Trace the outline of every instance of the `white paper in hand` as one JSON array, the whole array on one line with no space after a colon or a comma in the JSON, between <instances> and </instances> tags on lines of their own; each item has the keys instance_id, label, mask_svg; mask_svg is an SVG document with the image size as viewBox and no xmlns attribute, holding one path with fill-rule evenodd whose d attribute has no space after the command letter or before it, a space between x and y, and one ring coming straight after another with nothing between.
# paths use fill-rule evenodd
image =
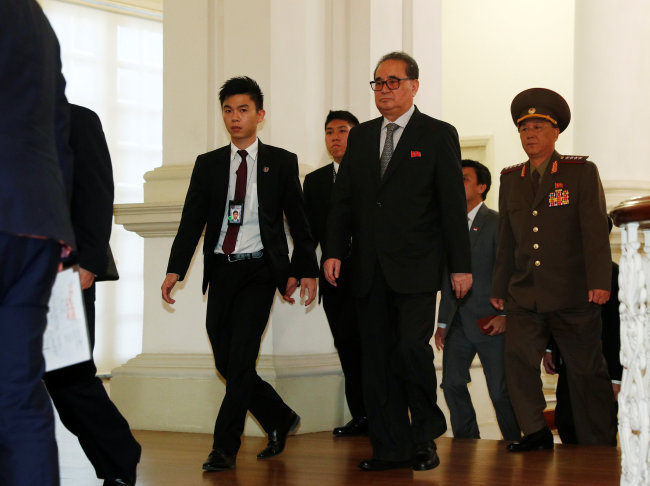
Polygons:
<instances>
[{"instance_id":1,"label":"white paper in hand","mask_svg":"<svg viewBox=\"0 0 650 486\"><path fill-rule=\"evenodd\" d=\"M47 325L43 340L43 351L46 367L46 371L50 371L86 361L91 358L91 353L79 273L76 269L71 268L58 273L52 291L49 303L49 311L47 317Z\"/></svg>"}]
</instances>

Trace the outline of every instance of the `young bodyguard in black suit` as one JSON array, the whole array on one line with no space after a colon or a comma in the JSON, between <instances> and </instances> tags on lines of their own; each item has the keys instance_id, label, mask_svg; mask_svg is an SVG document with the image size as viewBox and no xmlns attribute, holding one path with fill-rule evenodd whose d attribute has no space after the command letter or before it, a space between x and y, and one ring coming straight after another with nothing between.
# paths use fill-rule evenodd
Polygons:
<instances>
[{"instance_id":1,"label":"young bodyguard in black suit","mask_svg":"<svg viewBox=\"0 0 650 486\"><path fill-rule=\"evenodd\" d=\"M316 247L320 243L322 252L319 282L320 295L340 360L345 380L345 392L348 406L353 420L333 430L334 436L352 436L367 433L367 418L363 401L361 370L361 343L354 299L349 288L348 280L340 280L338 287L334 287L325 279L322 267L327 249L327 219L329 212L333 188L337 172L347 146L348 131L359 123L357 118L350 111L329 111L325 123L325 143L333 162L312 172L305 177L304 186L305 204ZM342 260L344 278L349 272L349 258Z\"/></svg>"},{"instance_id":2,"label":"young bodyguard in black suit","mask_svg":"<svg viewBox=\"0 0 650 486\"><path fill-rule=\"evenodd\" d=\"M490 303L492 274L495 262L498 238L498 214L483 203L491 186L491 176L488 168L477 161L463 159L462 168L467 204L468 227L471 247L473 286L465 298L460 301L455 299L449 282L444 279L435 342L438 350L444 349L442 387L449 410L454 438L480 438L476 415L467 386L470 379L470 366L477 352L482 365L488 389L502 436L507 440L518 440L521 435L510 401L506 383L504 350L505 346L505 315L498 315ZM489 332L482 332L476 321L491 317L488 323Z\"/></svg>"},{"instance_id":3,"label":"young bodyguard in black suit","mask_svg":"<svg viewBox=\"0 0 650 486\"><path fill-rule=\"evenodd\" d=\"M171 304L175 302L170 293L176 282L184 278L198 241L205 226L203 293L209 286L206 325L217 369L226 381L226 392L215 423L213 449L203 466L205 471L220 471L234 468L246 417L249 410L268 434L268 446L257 455L258 459L273 457L283 451L288 434L298 427L300 418L256 372L255 367L262 335L267 323L276 288L283 294L283 299L293 304L292 295L300 282L302 299L308 294L305 305L309 305L316 296L318 266L304 206L296 155L280 148L265 145L257 137L257 126L264 120L263 94L255 81L247 77L230 78L221 88L219 94L224 123L231 137L231 144L199 156L194 167L178 231L172 246L166 276L161 288L163 300ZM288 219L294 248L290 259L283 217ZM241 223L232 222L236 210Z\"/></svg>"},{"instance_id":4,"label":"young bodyguard in black suit","mask_svg":"<svg viewBox=\"0 0 650 486\"><path fill-rule=\"evenodd\" d=\"M95 342L95 282L114 278L118 275L108 275L107 268L115 266L109 251L109 241L112 223L114 189L112 167L110 155L99 117L86 107L70 104L70 145L74 160L74 173L71 206L70 212L77 245L77 253L87 321L92 350ZM77 437L82 448L95 469L98 478L104 479L104 486L125 485L134 485L136 480L136 468L140 458L141 448L131 433L129 425L110 399L100 379L96 377L96 367L92 358L85 362L48 372L44 376L44 381L62 422Z\"/></svg>"},{"instance_id":5,"label":"young bodyguard in black suit","mask_svg":"<svg viewBox=\"0 0 650 486\"><path fill-rule=\"evenodd\" d=\"M0 341L0 486L59 486L59 473L52 407L42 380L45 365L42 350L49 298L63 249L68 252L75 244L68 204L72 172L72 163L68 147L69 109L64 92L65 82L62 75L58 41L40 6L33 0L3 0L0 4Z\"/></svg>"},{"instance_id":6,"label":"young bodyguard in black suit","mask_svg":"<svg viewBox=\"0 0 650 486\"><path fill-rule=\"evenodd\" d=\"M457 131L451 125L422 114L412 103L419 86L417 62L405 53L389 53L378 62L371 84L377 108L383 116L361 124L351 130L345 155L341 163L328 222L328 247L324 269L327 280L334 286L341 275L341 261L347 256L350 238L352 242L352 289L357 299L363 350L363 385L373 457L360 461L359 468L368 471L405 467L421 470L431 469L439 464L434 440L446 431L445 417L436 402L436 380L432 349L429 343L435 327L436 295L440 288L445 257L451 273L452 284L457 298L462 298L471 286L470 251Z\"/></svg>"}]
</instances>

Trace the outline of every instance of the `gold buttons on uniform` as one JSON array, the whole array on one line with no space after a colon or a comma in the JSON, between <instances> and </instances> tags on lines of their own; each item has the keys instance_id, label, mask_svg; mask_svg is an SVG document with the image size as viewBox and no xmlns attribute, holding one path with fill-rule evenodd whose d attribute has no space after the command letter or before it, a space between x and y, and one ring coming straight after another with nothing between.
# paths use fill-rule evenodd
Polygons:
<instances>
[{"instance_id":1,"label":"gold buttons on uniform","mask_svg":"<svg viewBox=\"0 0 650 486\"><path fill-rule=\"evenodd\" d=\"M535 250L539 249L539 244L537 243L536 242L533 246L533 247Z\"/></svg>"},{"instance_id":2,"label":"gold buttons on uniform","mask_svg":"<svg viewBox=\"0 0 650 486\"><path fill-rule=\"evenodd\" d=\"M537 210L533 210L532 214L533 216L537 216L538 215L538 211Z\"/></svg>"},{"instance_id":3,"label":"gold buttons on uniform","mask_svg":"<svg viewBox=\"0 0 650 486\"><path fill-rule=\"evenodd\" d=\"M536 262L535 260L535 266L538 267L542 264L541 263L538 259Z\"/></svg>"},{"instance_id":4,"label":"gold buttons on uniform","mask_svg":"<svg viewBox=\"0 0 650 486\"><path fill-rule=\"evenodd\" d=\"M536 227L533 227L533 232L535 232L535 233L539 231L538 227L534 226Z\"/></svg>"}]
</instances>

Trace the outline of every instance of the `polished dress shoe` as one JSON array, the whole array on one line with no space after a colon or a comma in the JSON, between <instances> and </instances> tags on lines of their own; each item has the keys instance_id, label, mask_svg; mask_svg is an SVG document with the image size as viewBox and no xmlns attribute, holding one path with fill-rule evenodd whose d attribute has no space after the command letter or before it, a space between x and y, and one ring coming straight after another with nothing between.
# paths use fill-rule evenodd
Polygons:
<instances>
[{"instance_id":1,"label":"polished dress shoe","mask_svg":"<svg viewBox=\"0 0 650 486\"><path fill-rule=\"evenodd\" d=\"M553 449L554 445L552 432L546 426L544 428L534 433L525 436L518 442L513 442L507 446L507 450L511 452L523 452L535 450L549 450Z\"/></svg>"},{"instance_id":2,"label":"polished dress shoe","mask_svg":"<svg viewBox=\"0 0 650 486\"><path fill-rule=\"evenodd\" d=\"M441 463L436 451L436 446L433 440L417 446L412 467L414 471L423 471L433 469Z\"/></svg>"},{"instance_id":3,"label":"polished dress shoe","mask_svg":"<svg viewBox=\"0 0 650 486\"><path fill-rule=\"evenodd\" d=\"M369 459L364 459L358 464L358 468L363 471L369 472L374 471L381 471L393 469L408 468L412 466L412 460L396 461L390 461L378 459L371 458Z\"/></svg>"},{"instance_id":4,"label":"polished dress shoe","mask_svg":"<svg viewBox=\"0 0 650 486\"><path fill-rule=\"evenodd\" d=\"M256 455L258 459L266 459L278 455L284 450L287 438L290 433L296 430L300 423L300 417L292 410L287 419L278 427L268 433L268 440L267 447Z\"/></svg>"},{"instance_id":5,"label":"polished dress shoe","mask_svg":"<svg viewBox=\"0 0 650 486\"><path fill-rule=\"evenodd\" d=\"M115 479L106 479L103 484L105 486L134 486L135 484L135 479L119 478Z\"/></svg>"},{"instance_id":6,"label":"polished dress shoe","mask_svg":"<svg viewBox=\"0 0 650 486\"><path fill-rule=\"evenodd\" d=\"M235 468L236 460L236 455L227 454L220 449L213 449L206 460L202 467L203 470L209 472L213 472L229 470Z\"/></svg>"},{"instance_id":7,"label":"polished dress shoe","mask_svg":"<svg viewBox=\"0 0 650 486\"><path fill-rule=\"evenodd\" d=\"M338 437L349 436L354 436L363 435L367 434L368 430L368 421L367 417L362 417L358 419L353 419L344 425L333 429L333 435Z\"/></svg>"}]
</instances>

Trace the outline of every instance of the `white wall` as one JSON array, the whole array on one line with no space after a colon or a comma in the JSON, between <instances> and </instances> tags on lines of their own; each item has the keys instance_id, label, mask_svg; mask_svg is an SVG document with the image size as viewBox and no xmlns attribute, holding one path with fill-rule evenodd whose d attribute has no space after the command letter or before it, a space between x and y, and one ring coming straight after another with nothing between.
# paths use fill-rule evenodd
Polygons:
<instances>
[{"instance_id":1,"label":"white wall","mask_svg":"<svg viewBox=\"0 0 650 486\"><path fill-rule=\"evenodd\" d=\"M526 157L510 115L510 104L516 93L532 87L545 87L558 92L573 106L573 83L574 3L566 0L549 0L542 2L514 0L485 1L477 0L443 0L442 46L443 58L442 80L443 92L442 118L456 126L461 137L490 135L494 137L494 164L491 168L494 184L489 202L495 209L498 190L498 173L504 167L525 161ZM560 135L557 147L559 152L572 153L572 126Z\"/></svg>"}]
</instances>

